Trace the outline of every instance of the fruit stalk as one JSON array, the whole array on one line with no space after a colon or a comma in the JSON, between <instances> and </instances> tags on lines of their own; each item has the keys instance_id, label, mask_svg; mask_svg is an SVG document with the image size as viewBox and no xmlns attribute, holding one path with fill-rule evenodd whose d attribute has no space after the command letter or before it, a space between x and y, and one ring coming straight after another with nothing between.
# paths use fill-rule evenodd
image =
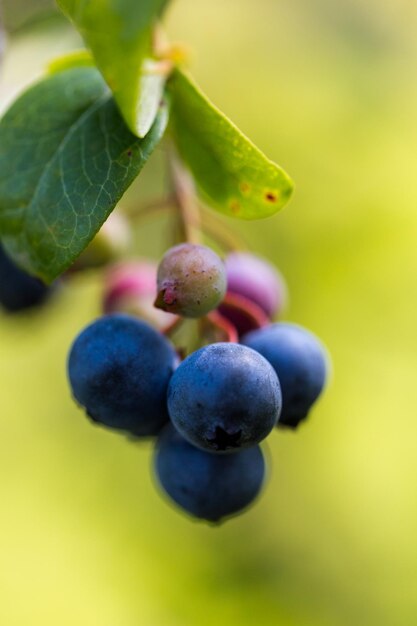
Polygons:
<instances>
[{"instance_id":1,"label":"fruit stalk","mask_svg":"<svg viewBox=\"0 0 417 626\"><path fill-rule=\"evenodd\" d=\"M186 170L172 147L169 154L169 165L175 203L178 213L179 220L181 228L181 239L187 243L200 244L201 221L198 206L196 201L196 197L194 181L190 173Z\"/></svg>"}]
</instances>

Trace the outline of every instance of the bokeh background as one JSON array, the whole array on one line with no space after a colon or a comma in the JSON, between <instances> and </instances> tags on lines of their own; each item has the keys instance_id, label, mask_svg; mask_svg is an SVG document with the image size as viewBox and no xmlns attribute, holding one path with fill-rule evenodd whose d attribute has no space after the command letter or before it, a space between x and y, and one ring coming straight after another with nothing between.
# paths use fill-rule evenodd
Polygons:
<instances>
[{"instance_id":1,"label":"bokeh background","mask_svg":"<svg viewBox=\"0 0 417 626\"><path fill-rule=\"evenodd\" d=\"M411 626L417 622L417 383L417 302L417 6L414 0L292 0L288 2L272 0L174 0L166 21L170 35L191 45L193 73L207 93L266 153L285 167L297 184L294 199L281 214L264 222L243 224L225 219L226 226L244 237L254 249L275 262L287 278L292 300L286 317L312 329L325 341L332 355L334 373L331 385L306 425L296 433L276 432L270 437L271 475L263 496L249 512L216 528L193 522L170 507L158 494L151 476L152 445L129 443L125 438L91 426L71 401L65 375L66 352L77 331L99 313L100 278L93 274L73 280L39 316L0 317L0 623L9 626L337 626ZM6 0L2 9L10 35L1 79L0 98L2 108L22 86L40 75L47 59L80 44L73 30L46 1ZM169 222L156 219L137 225L137 253L157 258L169 242ZM158 154L124 202L128 208L144 201L160 183Z\"/></svg>"}]
</instances>

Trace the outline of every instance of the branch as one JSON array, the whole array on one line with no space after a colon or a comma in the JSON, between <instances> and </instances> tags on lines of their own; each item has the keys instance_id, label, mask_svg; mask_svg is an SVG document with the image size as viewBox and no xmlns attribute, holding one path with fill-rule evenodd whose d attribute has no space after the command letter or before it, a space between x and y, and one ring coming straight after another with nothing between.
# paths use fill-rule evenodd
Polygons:
<instances>
[{"instance_id":1,"label":"branch","mask_svg":"<svg viewBox=\"0 0 417 626\"><path fill-rule=\"evenodd\" d=\"M169 160L173 190L181 226L184 241L195 244L199 244L200 238L201 224L200 220L199 209L196 200L196 194L193 179L190 174L185 168L175 153L174 149L170 149Z\"/></svg>"}]
</instances>

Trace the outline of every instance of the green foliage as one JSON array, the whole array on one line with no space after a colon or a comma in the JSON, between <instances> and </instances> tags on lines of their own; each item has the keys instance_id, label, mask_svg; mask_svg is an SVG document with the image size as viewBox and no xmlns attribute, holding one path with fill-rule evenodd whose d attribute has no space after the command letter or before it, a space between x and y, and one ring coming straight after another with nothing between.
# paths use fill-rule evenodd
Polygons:
<instances>
[{"instance_id":1,"label":"green foliage","mask_svg":"<svg viewBox=\"0 0 417 626\"><path fill-rule=\"evenodd\" d=\"M244 219L257 219L267 217L275 213L285 205L291 195L293 186L288 176L279 166L272 162L243 135L206 97L189 77L177 69L168 83L172 98L171 129L181 156L187 164L195 178L199 190L208 203L223 213Z\"/></svg>"},{"instance_id":2,"label":"green foliage","mask_svg":"<svg viewBox=\"0 0 417 626\"><path fill-rule=\"evenodd\" d=\"M59 7L68 15L82 35L89 49L70 53L52 62L48 68L49 75L18 99L0 122L0 231L2 242L16 262L29 272L49 282L68 268L89 243L141 169L164 133L170 115L170 132L179 154L194 176L197 190L209 205L225 214L242 219L257 219L273 215L286 204L292 192L292 182L285 172L262 153L206 98L190 78L178 68L173 70L166 85L166 72L170 70L169 52L162 69L152 54L156 22L169 0L99 0L91 2L83 0L58 0Z\"/></svg>"},{"instance_id":3,"label":"green foliage","mask_svg":"<svg viewBox=\"0 0 417 626\"><path fill-rule=\"evenodd\" d=\"M152 37L154 24L169 0L100 0L96 2L87 2L83 0L58 0L58 5L71 19L81 34L87 46L91 49L97 65L113 93L115 99L126 122L133 133L140 137L144 137L154 122L163 90L165 79L163 75L159 74L152 58Z\"/></svg>"},{"instance_id":4,"label":"green foliage","mask_svg":"<svg viewBox=\"0 0 417 626\"><path fill-rule=\"evenodd\" d=\"M88 67L94 66L94 60L90 52L85 49L81 49L77 50L74 50L51 60L48 64L47 69L48 73L53 74L75 67L87 66Z\"/></svg>"},{"instance_id":5,"label":"green foliage","mask_svg":"<svg viewBox=\"0 0 417 626\"><path fill-rule=\"evenodd\" d=\"M4 242L9 252L22 267L50 282L70 265L92 239L126 190L138 174L164 133L168 117L167 103L163 102L152 128L144 139L138 139L128 130L99 72L92 67L77 67L52 75L29 89L12 106L0 123L0 228Z\"/></svg>"}]
</instances>

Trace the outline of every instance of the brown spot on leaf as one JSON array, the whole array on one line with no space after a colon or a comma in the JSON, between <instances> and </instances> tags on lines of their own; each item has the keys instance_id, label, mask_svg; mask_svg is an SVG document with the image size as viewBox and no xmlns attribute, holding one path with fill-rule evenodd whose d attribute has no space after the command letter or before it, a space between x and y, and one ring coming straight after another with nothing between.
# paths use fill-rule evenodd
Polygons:
<instances>
[{"instance_id":1,"label":"brown spot on leaf","mask_svg":"<svg viewBox=\"0 0 417 626\"><path fill-rule=\"evenodd\" d=\"M275 193L271 192L267 192L265 195L265 199L269 202L274 203L277 201L277 196Z\"/></svg>"},{"instance_id":2,"label":"brown spot on leaf","mask_svg":"<svg viewBox=\"0 0 417 626\"><path fill-rule=\"evenodd\" d=\"M242 182L240 185L240 189L242 193L249 193L250 189L250 185L246 182Z\"/></svg>"},{"instance_id":3,"label":"brown spot on leaf","mask_svg":"<svg viewBox=\"0 0 417 626\"><path fill-rule=\"evenodd\" d=\"M229 205L232 212L232 213L237 214L239 213L241 208L239 203L237 200L233 199L232 201L231 199L230 205Z\"/></svg>"}]
</instances>

